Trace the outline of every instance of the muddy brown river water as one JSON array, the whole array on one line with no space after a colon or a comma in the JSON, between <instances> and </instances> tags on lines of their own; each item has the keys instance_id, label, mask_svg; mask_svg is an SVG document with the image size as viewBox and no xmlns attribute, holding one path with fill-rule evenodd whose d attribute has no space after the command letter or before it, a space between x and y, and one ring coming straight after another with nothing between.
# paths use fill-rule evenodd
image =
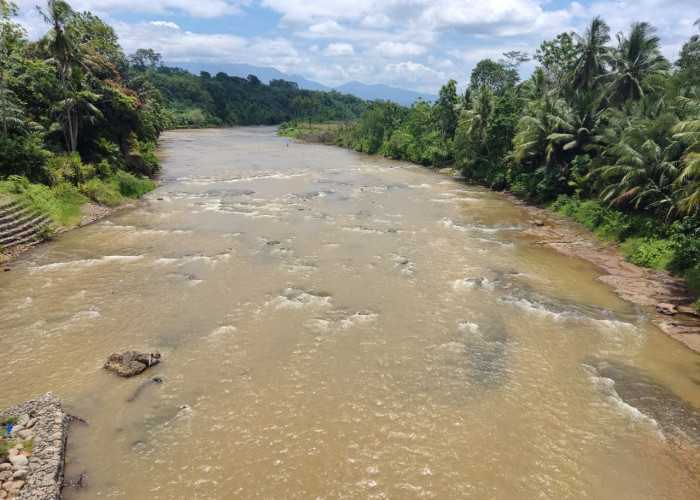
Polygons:
<instances>
[{"instance_id":1,"label":"muddy brown river water","mask_svg":"<svg viewBox=\"0 0 700 500\"><path fill-rule=\"evenodd\" d=\"M700 499L697 410L700 406L700 357L652 327L644 315L595 280L601 273L588 263L544 249L520 237L529 216L501 196L412 165L276 137L272 127L166 132L160 148L165 184L147 196L143 204L39 246L16 261L0 278L0 347L2 354L1 408L53 390L71 414L84 418L89 425L72 427L66 476L86 473L84 490L63 490L66 498L178 499L183 498L483 498ZM107 354L128 349L160 350L164 362L139 376L124 380L101 369ZM146 383L151 376L163 378L162 384Z\"/></svg>"}]
</instances>

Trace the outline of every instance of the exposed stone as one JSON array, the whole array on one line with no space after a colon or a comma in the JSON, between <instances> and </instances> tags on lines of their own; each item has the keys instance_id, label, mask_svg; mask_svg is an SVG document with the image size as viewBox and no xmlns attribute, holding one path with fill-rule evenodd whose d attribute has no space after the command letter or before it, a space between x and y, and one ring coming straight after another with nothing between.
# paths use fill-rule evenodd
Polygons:
<instances>
[{"instance_id":1,"label":"exposed stone","mask_svg":"<svg viewBox=\"0 0 700 500\"><path fill-rule=\"evenodd\" d=\"M8 480L13 477L13 475L12 471L7 470L3 470L5 471L0 472L0 483L2 483Z\"/></svg>"},{"instance_id":2,"label":"exposed stone","mask_svg":"<svg viewBox=\"0 0 700 500\"><path fill-rule=\"evenodd\" d=\"M24 430L24 426L20 425L15 425L10 432L10 436L13 437L17 435L20 431Z\"/></svg>"},{"instance_id":3,"label":"exposed stone","mask_svg":"<svg viewBox=\"0 0 700 500\"><path fill-rule=\"evenodd\" d=\"M23 455L16 455L11 457L10 456L10 461L14 467L15 466L23 467L27 465L28 465L29 461L27 457Z\"/></svg>"},{"instance_id":4,"label":"exposed stone","mask_svg":"<svg viewBox=\"0 0 700 500\"><path fill-rule=\"evenodd\" d=\"M142 353L135 351L127 351L121 354L117 353L110 354L105 364L104 368L114 372L123 377L129 377L141 373L149 367L159 363L161 355L157 352L153 353Z\"/></svg>"},{"instance_id":5,"label":"exposed stone","mask_svg":"<svg viewBox=\"0 0 700 500\"><path fill-rule=\"evenodd\" d=\"M30 420L30 416L28 414L24 414L19 417L18 424L26 428L26 425L29 420Z\"/></svg>"},{"instance_id":6,"label":"exposed stone","mask_svg":"<svg viewBox=\"0 0 700 500\"><path fill-rule=\"evenodd\" d=\"M10 463L5 462L1 462L3 463L0 463L0 472L5 472L3 471L11 470L12 467Z\"/></svg>"},{"instance_id":7,"label":"exposed stone","mask_svg":"<svg viewBox=\"0 0 700 500\"><path fill-rule=\"evenodd\" d=\"M678 313L678 310L676 305L669 303L658 303L655 307L657 312L668 315L674 315Z\"/></svg>"},{"instance_id":8,"label":"exposed stone","mask_svg":"<svg viewBox=\"0 0 700 500\"><path fill-rule=\"evenodd\" d=\"M24 450L20 451L17 447L13 448L15 454L13 458L15 465L6 464L16 472L12 480L7 482L10 489L3 489L5 496L0 495L0 499L9 497L8 492L25 500L58 500L60 496L60 490L63 480L63 472L65 448L65 440L67 429L67 418L57 397L50 392L41 397L13 407L0 411L0 417L15 415L33 415L25 423L30 426L31 420L35 419L31 426L34 434L34 450L29 458L24 454L29 454Z\"/></svg>"},{"instance_id":9,"label":"exposed stone","mask_svg":"<svg viewBox=\"0 0 700 500\"><path fill-rule=\"evenodd\" d=\"M38 420L37 418L31 418L25 425L25 429L29 429L34 427L34 426Z\"/></svg>"},{"instance_id":10,"label":"exposed stone","mask_svg":"<svg viewBox=\"0 0 700 500\"><path fill-rule=\"evenodd\" d=\"M34 431L31 429L25 429L19 432L18 433L19 437L23 439L24 440L30 439L34 435Z\"/></svg>"},{"instance_id":11,"label":"exposed stone","mask_svg":"<svg viewBox=\"0 0 700 500\"><path fill-rule=\"evenodd\" d=\"M533 226L541 227L544 226L544 222L540 220L536 220L532 222Z\"/></svg>"}]
</instances>

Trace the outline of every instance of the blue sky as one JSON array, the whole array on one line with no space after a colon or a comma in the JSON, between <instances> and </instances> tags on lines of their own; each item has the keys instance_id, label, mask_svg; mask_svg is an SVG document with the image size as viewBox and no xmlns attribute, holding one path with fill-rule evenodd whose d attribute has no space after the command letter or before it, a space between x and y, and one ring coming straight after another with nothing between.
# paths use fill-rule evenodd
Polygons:
<instances>
[{"instance_id":1,"label":"blue sky","mask_svg":"<svg viewBox=\"0 0 700 500\"><path fill-rule=\"evenodd\" d=\"M435 94L448 79L454 78L464 87L475 64L483 58L499 59L504 51L519 50L532 54L542 41L553 38L561 32L573 30L582 34L593 17L600 15L610 24L612 33L627 32L633 22L648 21L657 28L665 57L674 60L684 42L699 30L693 24L700 16L700 4L695 0L578 1L539 0L280 0L71 0L70 5L77 11L90 11L114 27L125 52L129 53L139 48L151 48L162 55L168 65L245 63L274 68L331 86L355 80L368 84L379 83ZM35 5L45 5L45 0L14 0L20 8L20 19L32 39L40 38L48 28L36 12ZM531 61L520 69L526 77L535 65Z\"/></svg>"}]
</instances>

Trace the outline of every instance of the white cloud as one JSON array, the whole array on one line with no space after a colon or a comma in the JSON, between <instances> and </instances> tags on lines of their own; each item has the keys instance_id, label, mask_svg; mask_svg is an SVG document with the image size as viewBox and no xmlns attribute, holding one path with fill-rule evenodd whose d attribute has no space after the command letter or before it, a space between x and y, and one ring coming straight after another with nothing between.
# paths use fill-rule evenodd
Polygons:
<instances>
[{"instance_id":1,"label":"white cloud","mask_svg":"<svg viewBox=\"0 0 700 500\"><path fill-rule=\"evenodd\" d=\"M354 56L354 49L352 45L347 43L330 43L323 52L323 55L331 57Z\"/></svg>"},{"instance_id":2,"label":"white cloud","mask_svg":"<svg viewBox=\"0 0 700 500\"><path fill-rule=\"evenodd\" d=\"M163 54L164 61L169 64L197 61L212 63L244 62L258 66L271 66L331 85L338 85L350 79L371 83L383 83L434 92L451 77L464 84L477 62L483 58L499 59L504 51L519 50L533 53L540 43L564 31L583 32L594 16L601 15L611 25L611 33L627 32L633 21L650 21L658 30L664 56L674 60L683 43L699 31L692 23L700 14L696 0L675 0L672 5L656 0L589 0L567 3L538 0L384 0L104 0L68 0L76 11L90 10L115 27L126 53L147 46ZM47 32L47 26L35 10L35 3L45 4L45 0L15 0L22 9L21 20L32 40ZM233 21L229 30L219 18L243 13L237 20L246 20L261 15L258 35ZM192 22L194 18L212 18L212 24ZM523 73L530 71L535 63L523 65ZM219 34L211 34L212 26L219 26ZM137 18L141 13L144 17L140 22L126 21Z\"/></svg>"},{"instance_id":3,"label":"white cloud","mask_svg":"<svg viewBox=\"0 0 700 500\"><path fill-rule=\"evenodd\" d=\"M178 25L177 24L173 22L163 21L153 21L148 24L150 24L157 27L164 27L176 30L180 29Z\"/></svg>"},{"instance_id":4,"label":"white cloud","mask_svg":"<svg viewBox=\"0 0 700 500\"><path fill-rule=\"evenodd\" d=\"M394 58L402 58L421 55L427 51L426 46L408 42L409 43L389 42L381 42L374 50L379 54L385 57Z\"/></svg>"},{"instance_id":5,"label":"white cloud","mask_svg":"<svg viewBox=\"0 0 700 500\"><path fill-rule=\"evenodd\" d=\"M200 18L211 18L242 13L242 8L251 4L251 0L199 0L195 1L189 0L69 0L68 2L74 10L80 12L89 11L101 16L121 12L127 12L157 14L164 14L185 13L189 16ZM47 1L35 0L14 0L24 12L34 9L37 4L44 9Z\"/></svg>"},{"instance_id":6,"label":"white cloud","mask_svg":"<svg viewBox=\"0 0 700 500\"><path fill-rule=\"evenodd\" d=\"M336 21L327 20L329 21L326 21L314 24L308 27L308 30L311 35L319 37L328 37L336 35L343 30L341 27Z\"/></svg>"}]
</instances>

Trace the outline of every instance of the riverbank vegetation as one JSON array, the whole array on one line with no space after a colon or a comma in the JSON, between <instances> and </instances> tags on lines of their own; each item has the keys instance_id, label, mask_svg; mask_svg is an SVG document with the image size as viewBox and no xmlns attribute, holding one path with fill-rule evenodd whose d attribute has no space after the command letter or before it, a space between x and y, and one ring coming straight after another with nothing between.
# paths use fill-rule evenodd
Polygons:
<instances>
[{"instance_id":1,"label":"riverbank vegetation","mask_svg":"<svg viewBox=\"0 0 700 500\"><path fill-rule=\"evenodd\" d=\"M290 120L306 122L355 120L370 106L365 100L335 92L317 92L299 89L295 83L277 80L264 85L254 74L242 79L219 73L214 76L204 72L197 76L179 68L162 66L158 52L144 48L127 55L122 50L114 29L89 12L76 12L65 1L51 0L37 8L47 23L47 33L37 41L28 41L22 27L15 21L18 11L16 4L6 0L0 1L0 195L20 201L33 212L49 215L55 228L76 223L80 218L82 204L90 201L111 207L143 194L156 186L149 178L160 171L154 148L159 136L166 128L274 124Z\"/></svg>"},{"instance_id":2,"label":"riverbank vegetation","mask_svg":"<svg viewBox=\"0 0 700 500\"><path fill-rule=\"evenodd\" d=\"M628 32L611 37L609 26L597 16L583 34L563 33L542 43L533 56L538 65L528 80L519 83L517 67L530 58L524 52L508 52L500 61L482 60L473 70L465 92L459 95L455 79L442 86L436 103L419 101L409 108L388 102L374 103L352 127L340 127L326 134L327 142L361 151L431 166L452 166L466 177L497 190L504 190L572 217L598 233L605 240L622 243L621 250L636 264L667 269L684 277L696 294L700 293L700 40L696 35L683 45L679 59L671 63L662 56L654 28L648 23L633 24Z\"/></svg>"},{"instance_id":3,"label":"riverbank vegetation","mask_svg":"<svg viewBox=\"0 0 700 500\"><path fill-rule=\"evenodd\" d=\"M89 12L76 13L66 2L51 0L38 9L47 24L47 33L37 42L27 41L23 28L13 20L18 13L16 5L5 0L0 0L0 114L2 125L0 136L0 194L7 198L18 199L32 211L49 215L56 226L74 224L79 220L81 206L89 200L108 206L115 206L129 197L139 196L156 186L148 177L156 173L159 167L154 152L156 141L166 125L162 103L157 90L132 68L120 47L114 30Z\"/></svg>"}]
</instances>

